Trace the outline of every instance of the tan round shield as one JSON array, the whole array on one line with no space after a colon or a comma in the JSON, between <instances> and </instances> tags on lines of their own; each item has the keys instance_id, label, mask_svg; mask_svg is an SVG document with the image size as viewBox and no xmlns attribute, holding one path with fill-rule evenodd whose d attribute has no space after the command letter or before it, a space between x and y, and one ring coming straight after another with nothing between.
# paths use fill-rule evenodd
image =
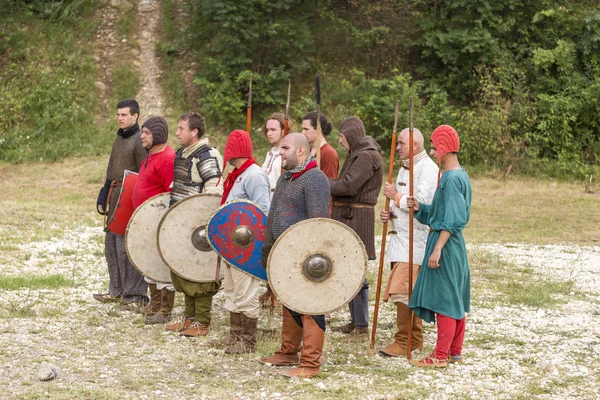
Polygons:
<instances>
[{"instance_id":1,"label":"tan round shield","mask_svg":"<svg viewBox=\"0 0 600 400\"><path fill-rule=\"evenodd\" d=\"M222 279L223 275L220 266L221 262L216 252L211 248L206 235L206 227L212 214L220 205L221 196L216 194L196 194L181 200L173 205L160 221L157 234L159 252L166 265L176 274L188 280L198 282L213 282Z\"/></svg>"},{"instance_id":2,"label":"tan round shield","mask_svg":"<svg viewBox=\"0 0 600 400\"><path fill-rule=\"evenodd\" d=\"M163 193L150 198L140 205L134 212L127 226L125 237L126 250L129 259L133 266L144 276L156 282L165 283L170 283L171 281L169 269L160 256L157 244L156 237L158 226L161 219L168 209L170 198L170 193Z\"/></svg>"},{"instance_id":3,"label":"tan round shield","mask_svg":"<svg viewBox=\"0 0 600 400\"><path fill-rule=\"evenodd\" d=\"M273 291L286 307L301 314L317 315L327 313L343 306L351 301L361 288L365 277L368 257L365 247L358 235L349 227L337 221L326 218L317 218L302 221L288 228L278 239L271 250L267 265L268 281Z\"/></svg>"}]
</instances>

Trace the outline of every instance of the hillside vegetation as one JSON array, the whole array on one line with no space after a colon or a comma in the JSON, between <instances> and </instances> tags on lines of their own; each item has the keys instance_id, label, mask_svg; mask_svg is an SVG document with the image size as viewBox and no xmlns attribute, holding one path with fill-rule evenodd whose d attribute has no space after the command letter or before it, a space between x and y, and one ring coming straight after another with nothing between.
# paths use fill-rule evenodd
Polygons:
<instances>
[{"instance_id":1,"label":"hillside vegetation","mask_svg":"<svg viewBox=\"0 0 600 400\"><path fill-rule=\"evenodd\" d=\"M292 79L292 118L297 121L315 107L313 91L314 72L322 74L323 110L336 124L351 114L363 118L369 132L388 150L396 98L402 102L400 126L408 125L408 97L415 99L415 125L427 133L443 122L455 126L462 138L462 162L482 170L512 167L513 173L545 173L555 176L587 178L600 172L600 8L596 1L509 0L500 2L480 0L378 0L300 0L236 0L161 0L161 34L156 49L166 73L160 77L168 104L177 112L196 108L207 116L211 129L217 125L222 132L244 123L248 78L253 73L253 127L259 127L270 112L284 109L287 80ZM89 0L0 0L3 10L0 21L0 158L8 161L53 160L73 154L106 151L108 142L93 134L98 126L89 123L98 114L97 92L92 85L98 73L89 44L95 29L93 10L106 4Z\"/></svg>"}]
</instances>

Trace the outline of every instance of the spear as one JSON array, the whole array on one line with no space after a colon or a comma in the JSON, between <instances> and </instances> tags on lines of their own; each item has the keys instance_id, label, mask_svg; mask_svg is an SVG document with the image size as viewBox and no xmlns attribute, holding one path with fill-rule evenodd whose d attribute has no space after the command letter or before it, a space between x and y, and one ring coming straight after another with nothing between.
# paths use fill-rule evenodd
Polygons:
<instances>
[{"instance_id":1,"label":"spear","mask_svg":"<svg viewBox=\"0 0 600 400\"><path fill-rule=\"evenodd\" d=\"M286 101L285 115L284 124L283 137L284 137L288 134L289 124L289 109L290 105L291 85L291 78L288 82L287 103Z\"/></svg>"},{"instance_id":2,"label":"spear","mask_svg":"<svg viewBox=\"0 0 600 400\"><path fill-rule=\"evenodd\" d=\"M413 112L413 99L410 95L409 102L409 195L411 198L414 194L414 145ZM414 224L413 220L414 212L413 208L409 208L409 245L408 266L409 270L408 275L408 298L410 298L412 294L413 280L413 244L414 240L413 225ZM412 310L409 310L408 332L407 349L407 359L411 360L412 334L412 330L413 314Z\"/></svg>"},{"instance_id":3,"label":"spear","mask_svg":"<svg viewBox=\"0 0 600 400\"><path fill-rule=\"evenodd\" d=\"M246 132L250 133L251 125L252 105L252 74L250 74L249 88L248 95L247 111Z\"/></svg>"},{"instance_id":4,"label":"spear","mask_svg":"<svg viewBox=\"0 0 600 400\"><path fill-rule=\"evenodd\" d=\"M317 139L315 144L316 146L316 153L317 163L320 168L320 156L321 152L320 149L321 139L323 135L321 126L320 121L321 92L320 83L320 75L317 73L315 76L315 97L317 109L317 124L316 128L317 132Z\"/></svg>"},{"instance_id":5,"label":"spear","mask_svg":"<svg viewBox=\"0 0 600 400\"><path fill-rule=\"evenodd\" d=\"M383 223L383 228L380 253L376 295L376 299L374 311L372 333L370 346L370 350L374 353L379 308L384 260L385 256L385 251L387 232L387 227L388 223L387 221ZM399 101L396 101L393 131L392 135L388 174L388 183L392 184L395 151L398 119L399 111ZM385 207L385 211L389 211L390 203L390 199L386 197Z\"/></svg>"}]
</instances>

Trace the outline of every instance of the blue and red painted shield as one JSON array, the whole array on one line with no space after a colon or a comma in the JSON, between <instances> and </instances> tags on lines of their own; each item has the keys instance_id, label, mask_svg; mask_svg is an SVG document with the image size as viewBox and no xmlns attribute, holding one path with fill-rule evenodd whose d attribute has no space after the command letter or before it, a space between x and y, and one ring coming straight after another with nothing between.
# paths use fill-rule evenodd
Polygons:
<instances>
[{"instance_id":1,"label":"blue and red painted shield","mask_svg":"<svg viewBox=\"0 0 600 400\"><path fill-rule=\"evenodd\" d=\"M223 259L231 265L256 278L267 281L267 273L261 262L261 253L265 238L267 217L264 211L253 202L246 200L234 200L218 208L211 217L206 228L210 244Z\"/></svg>"}]
</instances>

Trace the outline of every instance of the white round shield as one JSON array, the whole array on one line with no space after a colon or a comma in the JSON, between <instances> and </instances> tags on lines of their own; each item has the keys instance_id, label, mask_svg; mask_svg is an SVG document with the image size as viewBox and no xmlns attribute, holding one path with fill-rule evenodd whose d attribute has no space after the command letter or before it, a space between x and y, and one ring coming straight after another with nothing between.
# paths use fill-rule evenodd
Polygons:
<instances>
[{"instance_id":1,"label":"white round shield","mask_svg":"<svg viewBox=\"0 0 600 400\"><path fill-rule=\"evenodd\" d=\"M337 309L350 302L359 291L366 275L368 255L360 237L349 227L337 221L326 218L316 218L302 221L291 226L277 239L270 252L267 265L268 280L273 291L286 307L301 314L317 315L327 313Z\"/></svg>"},{"instance_id":2,"label":"white round shield","mask_svg":"<svg viewBox=\"0 0 600 400\"><path fill-rule=\"evenodd\" d=\"M170 193L163 193L150 198L140 205L134 212L127 226L125 237L126 249L128 257L134 267L144 276L154 281L161 283L171 283L170 271L168 267L163 261L158 249L156 238L158 226L163 216L168 210L170 198Z\"/></svg>"},{"instance_id":3,"label":"white round shield","mask_svg":"<svg viewBox=\"0 0 600 400\"><path fill-rule=\"evenodd\" d=\"M220 206L221 196L216 194L196 194L183 199L174 204L162 218L157 231L157 240L160 255L168 267L176 274L188 280L198 282L212 282L221 280L223 276L221 269L221 259L209 244L206 232L206 227L212 214Z\"/></svg>"}]
</instances>

